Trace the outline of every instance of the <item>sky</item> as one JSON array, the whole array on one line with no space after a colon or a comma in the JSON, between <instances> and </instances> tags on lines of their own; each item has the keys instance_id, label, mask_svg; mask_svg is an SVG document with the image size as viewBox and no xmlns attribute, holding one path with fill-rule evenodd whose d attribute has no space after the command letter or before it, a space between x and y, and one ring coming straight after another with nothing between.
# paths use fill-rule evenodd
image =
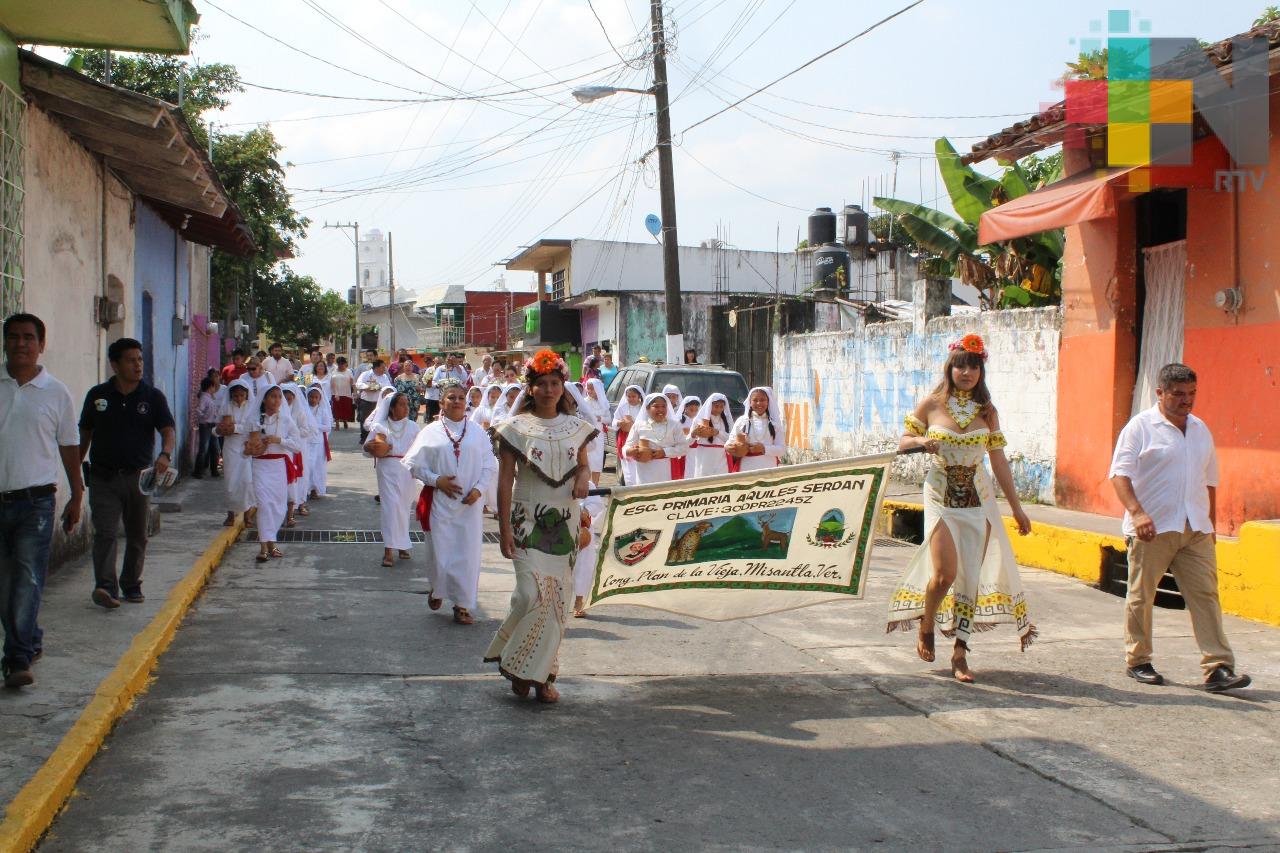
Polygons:
<instances>
[{"instance_id":1,"label":"sky","mask_svg":"<svg viewBox=\"0 0 1280 853\"><path fill-rule=\"evenodd\" d=\"M542 237L651 241L644 217L659 210L652 97L623 93L582 106L569 93L582 84L648 87L649 0L237 0L194 0L201 17L194 61L232 63L247 85L226 111L205 116L230 132L269 122L281 144L296 205L312 221L292 268L343 294L352 283L354 259L349 230L322 227L339 221L394 234L397 284L420 291L447 283L491 290L502 274L510 289L530 289L533 274L505 271L495 264ZM1061 98L1053 83L1096 21L1121 4L1032 0L927 0L733 109L691 126L911 3L904 0L665 0L672 47L669 65L679 239L683 246L718 236L736 247L793 249L813 208L863 202L880 193L947 207L931 156L935 137L947 135L959 150ZM1248 29L1264 2L1166 0L1130 10L1151 22L1151 34L1217 40Z\"/></svg>"}]
</instances>

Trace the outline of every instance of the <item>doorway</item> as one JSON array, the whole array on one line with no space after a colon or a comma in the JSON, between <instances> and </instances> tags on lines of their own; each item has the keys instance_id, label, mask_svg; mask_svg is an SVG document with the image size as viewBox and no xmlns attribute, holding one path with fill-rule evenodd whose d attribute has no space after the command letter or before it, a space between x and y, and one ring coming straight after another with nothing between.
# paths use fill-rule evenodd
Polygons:
<instances>
[{"instance_id":1,"label":"doorway","mask_svg":"<svg viewBox=\"0 0 1280 853\"><path fill-rule=\"evenodd\" d=\"M1184 318L1186 259L1186 189L1152 191L1136 199L1137 227L1136 321L1135 326L1137 362L1131 416L1154 404L1158 373L1163 365L1182 360L1185 326Z\"/></svg>"}]
</instances>

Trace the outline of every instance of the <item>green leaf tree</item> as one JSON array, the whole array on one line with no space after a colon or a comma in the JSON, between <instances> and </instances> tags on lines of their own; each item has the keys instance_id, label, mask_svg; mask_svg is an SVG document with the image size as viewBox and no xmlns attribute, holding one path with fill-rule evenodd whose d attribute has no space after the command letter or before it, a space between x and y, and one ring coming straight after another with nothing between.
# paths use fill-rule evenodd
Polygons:
<instances>
[{"instance_id":1,"label":"green leaf tree","mask_svg":"<svg viewBox=\"0 0 1280 853\"><path fill-rule=\"evenodd\" d=\"M984 292L984 302L990 307L1014 307L1051 304L1061 300L1061 258L1064 246L1061 229L986 246L978 244L978 225L982 214L998 205L1032 192L1038 187L1061 177L1061 155L1026 158L1022 161L1009 163L999 179L984 176L962 161L951 143L943 137L934 143L938 167L957 215L953 216L913 202L883 197L874 198L876 206L894 216L897 223L931 259L925 259L932 272L954 276Z\"/></svg>"}]
</instances>

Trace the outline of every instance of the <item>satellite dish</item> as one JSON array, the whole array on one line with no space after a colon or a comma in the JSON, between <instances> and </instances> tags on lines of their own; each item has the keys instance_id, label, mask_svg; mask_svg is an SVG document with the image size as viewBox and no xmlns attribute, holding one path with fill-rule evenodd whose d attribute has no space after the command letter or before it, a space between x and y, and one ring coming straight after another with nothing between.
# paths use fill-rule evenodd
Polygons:
<instances>
[{"instance_id":1,"label":"satellite dish","mask_svg":"<svg viewBox=\"0 0 1280 853\"><path fill-rule=\"evenodd\" d=\"M660 218L656 215L651 213L647 215L644 221L645 226L649 233L656 238L660 236L662 225Z\"/></svg>"}]
</instances>

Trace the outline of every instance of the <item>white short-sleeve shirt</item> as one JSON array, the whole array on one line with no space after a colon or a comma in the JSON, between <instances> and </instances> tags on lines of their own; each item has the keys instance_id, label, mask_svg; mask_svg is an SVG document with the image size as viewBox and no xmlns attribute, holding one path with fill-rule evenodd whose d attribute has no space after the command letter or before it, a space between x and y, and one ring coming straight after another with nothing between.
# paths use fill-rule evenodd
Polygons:
<instances>
[{"instance_id":1,"label":"white short-sleeve shirt","mask_svg":"<svg viewBox=\"0 0 1280 853\"><path fill-rule=\"evenodd\" d=\"M6 367L0 367L0 493L57 483L61 467L59 447L80 445L75 406L68 388L42 367L32 380L21 386L11 377Z\"/></svg>"},{"instance_id":2,"label":"white short-sleeve shirt","mask_svg":"<svg viewBox=\"0 0 1280 853\"><path fill-rule=\"evenodd\" d=\"M1155 525L1156 533L1182 532L1188 524L1192 530L1204 533L1214 533L1209 513L1208 488L1218 486L1218 466L1211 433L1203 421L1189 414L1185 434L1165 417L1157 405L1135 415L1124 428L1118 439L1109 476L1125 476L1131 480L1137 498ZM1126 511L1123 522L1123 531L1128 537L1136 534L1131 514Z\"/></svg>"}]
</instances>

